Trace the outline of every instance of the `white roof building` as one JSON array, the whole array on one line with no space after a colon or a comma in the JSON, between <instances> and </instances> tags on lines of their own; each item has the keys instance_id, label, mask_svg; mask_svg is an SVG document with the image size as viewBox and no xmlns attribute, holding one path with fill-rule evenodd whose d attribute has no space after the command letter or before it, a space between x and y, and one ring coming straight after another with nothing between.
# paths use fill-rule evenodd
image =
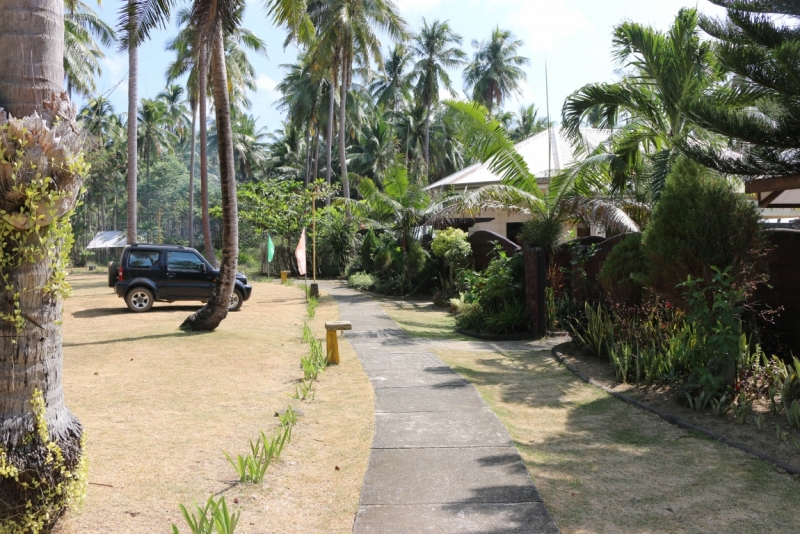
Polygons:
<instances>
[{"instance_id":1,"label":"white roof building","mask_svg":"<svg viewBox=\"0 0 800 534\"><path fill-rule=\"evenodd\" d=\"M559 127L552 127L515 144L516 151L525 159L529 169L537 178L538 185L542 190L546 190L550 176L565 168L576 160L572 143L567 139L563 130ZM491 172L487 163L478 163L463 169L428 186L426 190L441 189L452 189L459 192L466 190L474 190L487 185L500 183L500 177ZM482 220L469 228L469 233L479 230L489 230L508 238L513 238L522 224L528 217L524 215L490 210L485 210L477 218ZM610 130L582 128L581 132L591 151L610 136Z\"/></svg>"}]
</instances>

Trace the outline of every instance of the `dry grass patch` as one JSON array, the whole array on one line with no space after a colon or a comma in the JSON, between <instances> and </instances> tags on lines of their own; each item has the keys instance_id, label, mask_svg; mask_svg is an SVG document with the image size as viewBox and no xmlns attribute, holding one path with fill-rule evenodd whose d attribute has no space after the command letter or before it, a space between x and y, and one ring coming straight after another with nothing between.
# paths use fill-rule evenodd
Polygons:
<instances>
[{"instance_id":1,"label":"dry grass patch","mask_svg":"<svg viewBox=\"0 0 800 534\"><path fill-rule=\"evenodd\" d=\"M105 275L82 274L69 277L76 295L66 302L64 318L65 386L67 404L85 425L90 466L89 490L83 514L66 516L57 529L58 533L141 533L168 532L172 522L188 533L177 504L204 503L210 494L224 495L231 508L242 512L237 533L304 532L350 532L366 467L373 428L373 391L349 344L341 342L342 365L327 369L316 385L316 400L306 403L287 398L301 376L300 356L308 353L308 345L301 344L303 320L307 317L305 299L301 288L255 282L252 297L238 313L231 313L216 332L199 334L179 332L177 327L198 305L157 304L149 314L133 315L106 285ZM248 441L264 429L270 435L278 425L274 413L290 403L302 413L292 439L261 485L242 485L221 451L237 454L248 452ZM338 309L332 298L323 294L311 326L318 338L324 338L324 321L338 319Z\"/></svg>"},{"instance_id":2,"label":"dry grass patch","mask_svg":"<svg viewBox=\"0 0 800 534\"><path fill-rule=\"evenodd\" d=\"M736 533L795 532L800 524L800 481L742 452L688 433L582 382L554 360L548 351L495 353L436 350L438 356L475 384L490 406L506 425L551 513L564 533L583 532L717 532Z\"/></svg>"},{"instance_id":3,"label":"dry grass patch","mask_svg":"<svg viewBox=\"0 0 800 534\"><path fill-rule=\"evenodd\" d=\"M455 316L446 310L435 307L431 301L421 300L399 300L388 298L378 298L379 303L392 318L412 337L439 340L473 340L455 332Z\"/></svg>"}]
</instances>

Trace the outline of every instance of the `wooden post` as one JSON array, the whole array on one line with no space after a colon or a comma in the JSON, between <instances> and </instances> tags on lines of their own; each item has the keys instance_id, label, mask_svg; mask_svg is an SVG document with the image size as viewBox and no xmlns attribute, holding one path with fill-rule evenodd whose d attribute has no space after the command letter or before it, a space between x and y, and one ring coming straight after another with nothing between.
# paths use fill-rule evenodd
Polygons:
<instances>
[{"instance_id":1,"label":"wooden post","mask_svg":"<svg viewBox=\"0 0 800 534\"><path fill-rule=\"evenodd\" d=\"M547 322L545 294L546 278L546 253L543 248L525 246L523 251L525 286L526 307L530 320L530 332L534 339L538 339L545 336L547 332Z\"/></svg>"},{"instance_id":2,"label":"wooden post","mask_svg":"<svg viewBox=\"0 0 800 534\"><path fill-rule=\"evenodd\" d=\"M335 365L340 363L340 360L338 348L338 339L336 330L328 330L326 333L326 341L327 363L329 365Z\"/></svg>"},{"instance_id":3,"label":"wooden post","mask_svg":"<svg viewBox=\"0 0 800 534\"><path fill-rule=\"evenodd\" d=\"M340 359L339 357L337 331L351 330L353 325L348 321L332 321L325 323L326 333L326 342L327 364L332 365L339 364Z\"/></svg>"}]
</instances>

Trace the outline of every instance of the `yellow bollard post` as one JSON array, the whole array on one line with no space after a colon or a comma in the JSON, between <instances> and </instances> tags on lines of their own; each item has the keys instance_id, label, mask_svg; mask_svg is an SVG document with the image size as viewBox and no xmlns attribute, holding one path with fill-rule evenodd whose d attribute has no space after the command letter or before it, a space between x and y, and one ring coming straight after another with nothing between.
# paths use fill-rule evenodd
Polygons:
<instances>
[{"instance_id":1,"label":"yellow bollard post","mask_svg":"<svg viewBox=\"0 0 800 534\"><path fill-rule=\"evenodd\" d=\"M286 283L288 280L288 276L290 272L291 271L283 271L283 269L280 273L282 283Z\"/></svg>"},{"instance_id":2,"label":"yellow bollard post","mask_svg":"<svg viewBox=\"0 0 800 534\"><path fill-rule=\"evenodd\" d=\"M326 332L326 340L327 362L328 365L335 365L340 363L339 353L338 349L338 345L337 330L330 330Z\"/></svg>"}]
</instances>

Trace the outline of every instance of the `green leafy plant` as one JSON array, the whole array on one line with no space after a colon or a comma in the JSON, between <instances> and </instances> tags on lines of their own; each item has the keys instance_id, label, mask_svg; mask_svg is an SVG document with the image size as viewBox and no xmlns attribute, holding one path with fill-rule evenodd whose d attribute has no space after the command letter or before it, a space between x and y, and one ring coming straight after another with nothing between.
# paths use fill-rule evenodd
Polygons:
<instances>
[{"instance_id":1,"label":"green leafy plant","mask_svg":"<svg viewBox=\"0 0 800 534\"><path fill-rule=\"evenodd\" d=\"M219 534L234 534L241 512L231 514L228 508L224 497L220 497L218 501L211 495L203 508L195 503L195 509L191 512L182 504L178 505L182 514L192 534L211 534L215 532ZM177 526L172 524L172 534L179 534L179 530Z\"/></svg>"},{"instance_id":2,"label":"green leafy plant","mask_svg":"<svg viewBox=\"0 0 800 534\"><path fill-rule=\"evenodd\" d=\"M355 289L363 291L369 291L374 290L377 282L376 278L374 275L364 272L352 274L349 278L348 281L349 286Z\"/></svg>"},{"instance_id":3,"label":"green leafy plant","mask_svg":"<svg viewBox=\"0 0 800 534\"><path fill-rule=\"evenodd\" d=\"M598 280L605 293L611 301L616 303L635 304L641 301L643 287L642 280L646 278L647 267L641 244L642 239L641 234L630 234L613 248L605 260L598 276Z\"/></svg>"},{"instance_id":4,"label":"green leafy plant","mask_svg":"<svg viewBox=\"0 0 800 534\"><path fill-rule=\"evenodd\" d=\"M306 380L316 380L321 370L317 362L310 356L301 357L301 366Z\"/></svg>"},{"instance_id":5,"label":"green leafy plant","mask_svg":"<svg viewBox=\"0 0 800 534\"><path fill-rule=\"evenodd\" d=\"M713 266L727 266L727 284L744 295L752 291L756 284L765 280L767 243L756 205L732 187L729 182L705 168L684 158L678 158L668 178L659 202L653 211L651 220L643 234L643 250L648 268L648 285L675 305L683 304L688 296L682 283L690 277L694 281L692 290L703 292L714 287L718 275Z\"/></svg>"},{"instance_id":6,"label":"green leafy plant","mask_svg":"<svg viewBox=\"0 0 800 534\"><path fill-rule=\"evenodd\" d=\"M614 343L614 332L613 319L606 309L600 303L595 307L588 302L585 302L585 323L580 323L576 321L573 325L573 334L581 343L590 348L595 355L601 358L608 358Z\"/></svg>"},{"instance_id":7,"label":"green leafy plant","mask_svg":"<svg viewBox=\"0 0 800 534\"><path fill-rule=\"evenodd\" d=\"M292 394L288 394L291 398L299 400L314 400L315 394L313 387L313 380L302 380L295 388L295 392Z\"/></svg>"},{"instance_id":8,"label":"green leafy plant","mask_svg":"<svg viewBox=\"0 0 800 534\"><path fill-rule=\"evenodd\" d=\"M752 401L748 401L748 400L743 392L739 394L736 402L731 404L731 409L735 416L737 423L744 424L748 415L752 412Z\"/></svg>"},{"instance_id":9,"label":"green leafy plant","mask_svg":"<svg viewBox=\"0 0 800 534\"><path fill-rule=\"evenodd\" d=\"M302 339L302 343L309 343L315 339L313 333L311 329L308 325L308 321L304 321Z\"/></svg>"},{"instance_id":10,"label":"green leafy plant","mask_svg":"<svg viewBox=\"0 0 800 534\"><path fill-rule=\"evenodd\" d=\"M315 297L309 297L307 304L307 310L308 318L311 319L315 318L316 309L318 305L318 299Z\"/></svg>"}]
</instances>

